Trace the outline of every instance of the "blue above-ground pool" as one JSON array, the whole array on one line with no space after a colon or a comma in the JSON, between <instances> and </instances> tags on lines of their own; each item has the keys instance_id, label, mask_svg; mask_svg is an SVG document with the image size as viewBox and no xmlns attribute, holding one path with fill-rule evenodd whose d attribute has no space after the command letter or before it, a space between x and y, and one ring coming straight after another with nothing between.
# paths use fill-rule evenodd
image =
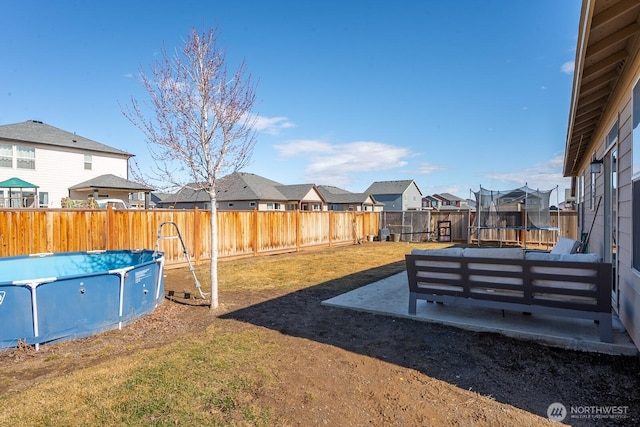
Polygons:
<instances>
[{"instance_id":1,"label":"blue above-ground pool","mask_svg":"<svg viewBox=\"0 0 640 427\"><path fill-rule=\"evenodd\" d=\"M164 253L148 250L116 250L43 254L0 258L0 348L14 347L20 344L34 345L37 349L40 344L88 336L104 331L119 328L128 322L152 312L164 299Z\"/></svg>"}]
</instances>

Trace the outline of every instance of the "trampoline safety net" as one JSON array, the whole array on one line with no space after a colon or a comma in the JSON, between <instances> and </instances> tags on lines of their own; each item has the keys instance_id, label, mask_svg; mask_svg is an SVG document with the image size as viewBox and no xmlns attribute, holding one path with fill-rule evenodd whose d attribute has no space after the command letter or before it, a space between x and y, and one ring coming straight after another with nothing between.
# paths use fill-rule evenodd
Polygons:
<instances>
[{"instance_id":1,"label":"trampoline safety net","mask_svg":"<svg viewBox=\"0 0 640 427\"><path fill-rule=\"evenodd\" d=\"M480 191L474 192L476 203L476 213L474 223L475 228L483 229L516 228L529 230L542 229L552 229L550 221L550 195L553 190L543 191L531 189L525 185L519 188L503 191L490 190L480 187ZM524 212L526 224L522 224L522 216L513 213Z\"/></svg>"}]
</instances>

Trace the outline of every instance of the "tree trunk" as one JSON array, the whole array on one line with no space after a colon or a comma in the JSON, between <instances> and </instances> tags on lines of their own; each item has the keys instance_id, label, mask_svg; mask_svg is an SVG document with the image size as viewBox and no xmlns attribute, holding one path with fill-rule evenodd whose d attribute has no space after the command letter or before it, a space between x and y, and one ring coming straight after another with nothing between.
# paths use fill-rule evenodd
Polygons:
<instances>
[{"instance_id":1,"label":"tree trunk","mask_svg":"<svg viewBox=\"0 0 640 427\"><path fill-rule=\"evenodd\" d=\"M213 311L217 309L219 304L218 299L218 242L217 219L217 214L216 201L215 197L211 197L211 210L210 228L211 232L210 241L211 247L210 270L211 294L211 301L210 310Z\"/></svg>"}]
</instances>

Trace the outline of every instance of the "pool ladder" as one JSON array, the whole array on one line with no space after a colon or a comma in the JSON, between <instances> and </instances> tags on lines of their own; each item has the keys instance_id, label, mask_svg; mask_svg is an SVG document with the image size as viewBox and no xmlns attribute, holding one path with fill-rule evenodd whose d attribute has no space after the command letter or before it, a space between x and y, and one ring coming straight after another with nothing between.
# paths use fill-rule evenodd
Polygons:
<instances>
[{"instance_id":1,"label":"pool ladder","mask_svg":"<svg viewBox=\"0 0 640 427\"><path fill-rule=\"evenodd\" d=\"M171 221L161 222L158 227L156 243L154 255L159 251L159 244L160 240L178 239L180 241L183 251L188 263L189 269L192 274L194 279L195 285L202 299L206 299L208 294L203 292L201 288L201 285L197 277L187 249L183 240L179 229L176 223ZM176 234L168 235L162 235L162 228L167 225L173 226Z\"/></svg>"}]
</instances>

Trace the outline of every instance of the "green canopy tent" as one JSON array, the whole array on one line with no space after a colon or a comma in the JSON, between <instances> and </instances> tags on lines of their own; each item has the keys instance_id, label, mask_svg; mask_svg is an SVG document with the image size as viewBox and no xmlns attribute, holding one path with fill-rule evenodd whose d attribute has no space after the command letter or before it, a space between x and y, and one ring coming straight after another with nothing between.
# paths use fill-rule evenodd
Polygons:
<instances>
[{"instance_id":1,"label":"green canopy tent","mask_svg":"<svg viewBox=\"0 0 640 427\"><path fill-rule=\"evenodd\" d=\"M38 207L39 202L37 190L40 186L35 185L16 177L14 177L0 182L0 189L5 188L9 188L9 195L3 201L3 206L6 207L20 208L27 207ZM12 189L19 189L19 198L12 197ZM32 190L34 191L26 191L27 195L25 198L25 189Z\"/></svg>"}]
</instances>

